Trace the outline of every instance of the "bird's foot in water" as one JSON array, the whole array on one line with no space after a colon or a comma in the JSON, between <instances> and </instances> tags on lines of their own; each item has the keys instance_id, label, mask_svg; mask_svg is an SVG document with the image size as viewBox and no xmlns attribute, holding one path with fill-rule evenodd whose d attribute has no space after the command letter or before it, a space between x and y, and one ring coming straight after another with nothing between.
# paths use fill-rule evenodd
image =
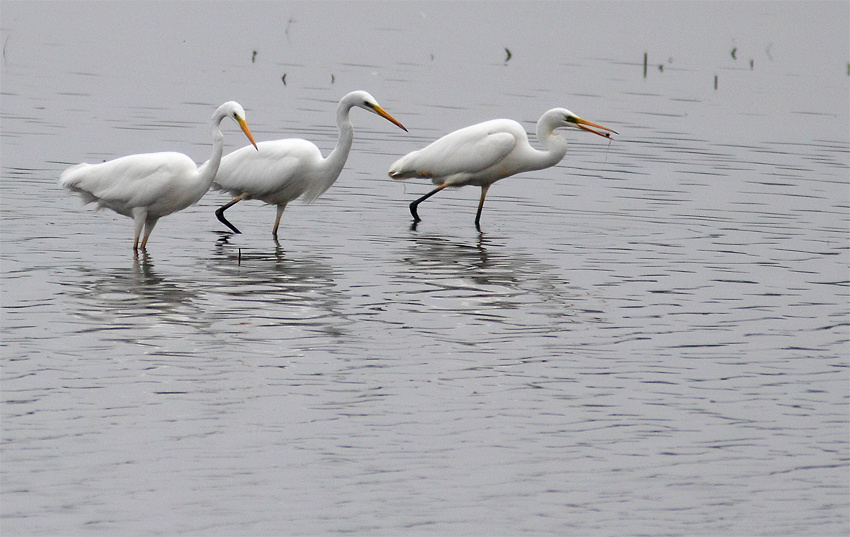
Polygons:
<instances>
[{"instance_id":1,"label":"bird's foot in water","mask_svg":"<svg viewBox=\"0 0 850 537\"><path fill-rule=\"evenodd\" d=\"M410 212L413 217L414 221L414 223L417 223L421 221L421 219L418 214L417 210L417 206L416 202L409 204L409 206Z\"/></svg>"},{"instance_id":2,"label":"bird's foot in water","mask_svg":"<svg viewBox=\"0 0 850 537\"><path fill-rule=\"evenodd\" d=\"M223 211L221 208L217 210L216 209L215 214L218 220L226 226L236 234L241 234L241 232L232 224L224 217Z\"/></svg>"},{"instance_id":3,"label":"bird's foot in water","mask_svg":"<svg viewBox=\"0 0 850 537\"><path fill-rule=\"evenodd\" d=\"M421 219L418 215L416 204L412 203L410 206L410 212L413 217L413 221L411 225L411 230L415 231L417 226Z\"/></svg>"}]
</instances>

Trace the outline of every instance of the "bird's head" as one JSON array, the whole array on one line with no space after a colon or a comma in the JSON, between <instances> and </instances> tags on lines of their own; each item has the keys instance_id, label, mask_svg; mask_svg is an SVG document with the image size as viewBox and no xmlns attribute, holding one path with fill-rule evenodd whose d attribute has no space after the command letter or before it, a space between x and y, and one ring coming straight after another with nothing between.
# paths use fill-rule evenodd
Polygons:
<instances>
[{"instance_id":1,"label":"bird's head","mask_svg":"<svg viewBox=\"0 0 850 537\"><path fill-rule=\"evenodd\" d=\"M357 91L350 94L348 94L354 98L354 106L358 106L364 109L374 113L380 116L394 124L406 132L408 131L399 121L394 118L381 107L373 96L364 91Z\"/></svg>"},{"instance_id":2,"label":"bird's head","mask_svg":"<svg viewBox=\"0 0 850 537\"><path fill-rule=\"evenodd\" d=\"M550 111L555 117L555 128L562 127L575 127L610 139L612 134L619 134L612 129L590 122L579 117L570 111L561 108Z\"/></svg>"},{"instance_id":3,"label":"bird's head","mask_svg":"<svg viewBox=\"0 0 850 537\"><path fill-rule=\"evenodd\" d=\"M245 118L245 112L242 106L238 103L234 101L228 101L219 107L213 117L229 117L238 125L248 138L254 147L258 149L255 141L247 125Z\"/></svg>"}]
</instances>

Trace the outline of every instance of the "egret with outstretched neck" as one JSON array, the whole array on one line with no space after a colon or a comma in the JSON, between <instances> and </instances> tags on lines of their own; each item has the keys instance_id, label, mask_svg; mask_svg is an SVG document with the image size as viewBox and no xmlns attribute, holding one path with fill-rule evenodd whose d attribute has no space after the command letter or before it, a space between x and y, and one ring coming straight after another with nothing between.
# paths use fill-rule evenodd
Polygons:
<instances>
[{"instance_id":1,"label":"egret with outstretched neck","mask_svg":"<svg viewBox=\"0 0 850 537\"><path fill-rule=\"evenodd\" d=\"M60 185L80 194L85 203L97 202L99 208L107 208L134 220L135 229L133 249L138 251L140 235L145 228L140 248L145 249L150 234L160 218L195 204L208 191L217 172L222 158L224 139L220 126L223 119L228 117L234 120L256 148L253 137L246 123L244 108L233 100L221 105L212 116L210 131L213 141L212 157L199 167L188 155L174 152L163 152L131 155L97 164L82 163L67 168L60 176Z\"/></svg>"},{"instance_id":2,"label":"egret with outstretched neck","mask_svg":"<svg viewBox=\"0 0 850 537\"><path fill-rule=\"evenodd\" d=\"M260 142L256 152L247 147L234 151L223 158L213 188L230 192L235 198L215 211L217 218L235 233L241 232L223 216L226 210L242 200L257 199L278 207L272 233L276 240L281 217L287 203L301 197L308 203L314 200L332 186L339 176L345 164L353 142L354 129L349 116L352 108L358 107L381 116L406 131L403 125L384 110L370 94L364 91L354 91L344 96L339 102L336 113L339 136L336 146L326 159L314 144L306 140L294 138Z\"/></svg>"},{"instance_id":3,"label":"egret with outstretched neck","mask_svg":"<svg viewBox=\"0 0 850 537\"><path fill-rule=\"evenodd\" d=\"M616 131L580 118L568 110L561 108L546 111L537 123L537 140L547 148L539 151L531 146L524 128L518 122L507 119L496 119L463 128L446 135L420 150L414 151L397 160L390 168L388 174L392 179L429 178L437 187L409 205L415 224L421 220L418 214L418 205L445 188L472 185L481 187L481 194L475 221L476 228L480 231L480 219L486 194L491 185L499 180L522 172L543 169L556 165L563 159L567 151L567 140L556 129L568 127L578 128L608 138Z\"/></svg>"}]
</instances>

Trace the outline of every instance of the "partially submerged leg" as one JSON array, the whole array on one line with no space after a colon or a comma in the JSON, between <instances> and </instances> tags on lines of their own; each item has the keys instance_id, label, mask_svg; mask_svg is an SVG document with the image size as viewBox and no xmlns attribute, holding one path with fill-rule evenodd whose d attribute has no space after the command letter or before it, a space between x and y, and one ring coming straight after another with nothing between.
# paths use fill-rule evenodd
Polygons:
<instances>
[{"instance_id":1,"label":"partially submerged leg","mask_svg":"<svg viewBox=\"0 0 850 537\"><path fill-rule=\"evenodd\" d=\"M224 211L237 203L246 198L245 194L241 194L234 199L230 202L222 206L214 212L218 220L232 230L236 235L242 233L224 217Z\"/></svg>"},{"instance_id":2,"label":"partially submerged leg","mask_svg":"<svg viewBox=\"0 0 850 537\"><path fill-rule=\"evenodd\" d=\"M281 217L283 213L287 203L281 203L277 205L277 212L272 234L275 239L277 239L277 233Z\"/></svg>"},{"instance_id":3,"label":"partially submerged leg","mask_svg":"<svg viewBox=\"0 0 850 537\"><path fill-rule=\"evenodd\" d=\"M478 231L481 232L480 223L480 219L484 203L485 197L490 185L486 185L481 187L482 190L479 204L475 220L475 225Z\"/></svg>"},{"instance_id":4,"label":"partially submerged leg","mask_svg":"<svg viewBox=\"0 0 850 537\"><path fill-rule=\"evenodd\" d=\"M132 212L134 223L134 238L133 249L134 251L138 250L139 244L139 239L147 217L147 210L144 208L134 208Z\"/></svg>"},{"instance_id":5,"label":"partially submerged leg","mask_svg":"<svg viewBox=\"0 0 850 537\"><path fill-rule=\"evenodd\" d=\"M145 221L145 229L144 234L141 245L141 249L145 250L148 239L150 235L158 220L158 218L152 218L148 217Z\"/></svg>"},{"instance_id":6,"label":"partially submerged leg","mask_svg":"<svg viewBox=\"0 0 850 537\"><path fill-rule=\"evenodd\" d=\"M419 222L421 220L418 215L417 209L418 205L446 187L448 184L442 184L430 192L416 200L409 205L410 211L414 219L414 222Z\"/></svg>"}]
</instances>

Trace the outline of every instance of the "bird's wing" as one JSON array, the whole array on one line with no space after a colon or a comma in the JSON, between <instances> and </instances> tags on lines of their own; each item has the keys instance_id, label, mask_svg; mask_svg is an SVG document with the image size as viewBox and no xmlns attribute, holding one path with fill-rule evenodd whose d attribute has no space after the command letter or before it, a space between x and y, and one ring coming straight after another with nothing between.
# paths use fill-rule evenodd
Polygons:
<instances>
[{"instance_id":1,"label":"bird's wing","mask_svg":"<svg viewBox=\"0 0 850 537\"><path fill-rule=\"evenodd\" d=\"M176 187L180 179L195 173L197 169L196 165L188 156L178 153L167 152L133 155L98 164L81 164L70 167L60 176L60 183L70 189L81 193L86 202L96 201L103 206L128 206L133 207L149 205Z\"/></svg>"},{"instance_id":2,"label":"bird's wing","mask_svg":"<svg viewBox=\"0 0 850 537\"><path fill-rule=\"evenodd\" d=\"M214 188L228 191L235 195L248 194L253 198L260 199L276 196L280 199L293 199L301 195L308 187L309 178L302 172L306 162L322 158L318 148L306 141L293 139L258 143L258 151L252 146L246 146L223 157L214 182Z\"/></svg>"},{"instance_id":3,"label":"bird's wing","mask_svg":"<svg viewBox=\"0 0 850 537\"><path fill-rule=\"evenodd\" d=\"M439 139L423 149L410 153L395 163L390 170L390 175L395 178L418 177L432 177L449 178L453 176L469 177L496 164L507 156L516 146L517 140L514 134L497 129L498 125L489 122L458 130Z\"/></svg>"}]
</instances>

